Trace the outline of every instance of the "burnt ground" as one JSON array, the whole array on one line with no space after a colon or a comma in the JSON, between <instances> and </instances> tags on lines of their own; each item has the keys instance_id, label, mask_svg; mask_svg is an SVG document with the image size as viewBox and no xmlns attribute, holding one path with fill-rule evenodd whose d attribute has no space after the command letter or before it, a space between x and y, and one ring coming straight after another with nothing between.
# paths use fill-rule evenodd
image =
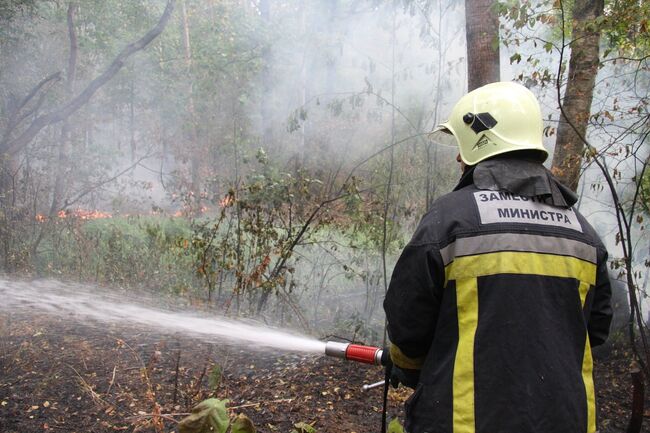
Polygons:
<instances>
[{"instance_id":1,"label":"burnt ground","mask_svg":"<svg viewBox=\"0 0 650 433\"><path fill-rule=\"evenodd\" d=\"M378 432L380 428L381 388L365 392L360 389L363 384L382 380L382 369L334 359L243 351L237 348L151 333L121 326L88 326L58 318L12 316L0 316L0 433L60 432L171 432L193 405L209 397L228 399L232 414L243 413L251 418L259 431L289 433L298 422L310 423L319 433ZM628 355L613 350L606 360L597 360L595 373L601 432L624 432L630 415L631 389ZM401 388L389 394L390 416L404 416L401 407L410 392ZM646 411L643 431L650 431L650 411ZM164 418L152 417L155 413L163 414Z\"/></svg>"}]
</instances>

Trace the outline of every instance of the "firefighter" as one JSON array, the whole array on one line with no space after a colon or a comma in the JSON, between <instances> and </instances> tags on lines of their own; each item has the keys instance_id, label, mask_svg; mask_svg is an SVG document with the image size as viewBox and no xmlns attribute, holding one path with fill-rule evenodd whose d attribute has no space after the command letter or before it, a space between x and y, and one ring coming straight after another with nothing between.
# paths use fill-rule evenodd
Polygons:
<instances>
[{"instance_id":1,"label":"firefighter","mask_svg":"<svg viewBox=\"0 0 650 433\"><path fill-rule=\"evenodd\" d=\"M405 430L410 433L591 433L596 431L592 347L602 344L608 335L612 312L610 304L611 291L607 271L607 250L590 224L573 206L578 198L543 166L548 154L542 143L542 119L538 101L528 89L516 83L502 82L485 85L463 96L453 108L449 120L435 129L455 136L463 175L453 191L433 202L395 266L384 303L391 343L390 353L395 366L392 379L416 389L405 404Z\"/></svg>"}]
</instances>

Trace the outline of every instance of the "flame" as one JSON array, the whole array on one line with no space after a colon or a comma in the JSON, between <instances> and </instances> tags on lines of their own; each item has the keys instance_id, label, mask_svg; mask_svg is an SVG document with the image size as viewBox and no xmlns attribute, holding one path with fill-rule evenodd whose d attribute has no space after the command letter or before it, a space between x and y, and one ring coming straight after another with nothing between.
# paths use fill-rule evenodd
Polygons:
<instances>
[{"instance_id":1,"label":"flame","mask_svg":"<svg viewBox=\"0 0 650 433\"><path fill-rule=\"evenodd\" d=\"M233 195L229 193L222 199L219 201L219 205L223 208L229 207L233 205L234 199Z\"/></svg>"},{"instance_id":2,"label":"flame","mask_svg":"<svg viewBox=\"0 0 650 433\"><path fill-rule=\"evenodd\" d=\"M185 217L191 215L201 215L209 211L210 210L207 206L203 206L201 207L195 211L188 207L183 207L182 209L178 210L172 214L172 217L180 218L181 217Z\"/></svg>"},{"instance_id":3,"label":"flame","mask_svg":"<svg viewBox=\"0 0 650 433\"><path fill-rule=\"evenodd\" d=\"M87 210L78 209L73 211L71 215L72 216L83 220L98 219L112 218L112 214L96 210L87 211Z\"/></svg>"},{"instance_id":4,"label":"flame","mask_svg":"<svg viewBox=\"0 0 650 433\"><path fill-rule=\"evenodd\" d=\"M97 210L89 210L77 208L77 209L60 210L55 217L59 219L74 218L72 219L87 220L111 218L114 216L110 213ZM203 206L193 213L189 208L180 209L170 215L176 218L185 217L191 214L196 214L200 215L209 212L210 208L206 206ZM45 214L36 214L35 220L40 223L47 221L50 218ZM226 206L230 206L232 202L232 197L227 196L221 201L226 203ZM156 210L149 213L151 215L159 215L163 212ZM129 216L129 214L120 214L123 216Z\"/></svg>"},{"instance_id":5,"label":"flame","mask_svg":"<svg viewBox=\"0 0 650 433\"><path fill-rule=\"evenodd\" d=\"M73 218L84 220L112 218L112 214L96 210L74 209L68 210L62 210L57 213L56 217L60 219ZM43 222L47 220L49 216L42 214L37 214L35 217L36 221Z\"/></svg>"}]
</instances>

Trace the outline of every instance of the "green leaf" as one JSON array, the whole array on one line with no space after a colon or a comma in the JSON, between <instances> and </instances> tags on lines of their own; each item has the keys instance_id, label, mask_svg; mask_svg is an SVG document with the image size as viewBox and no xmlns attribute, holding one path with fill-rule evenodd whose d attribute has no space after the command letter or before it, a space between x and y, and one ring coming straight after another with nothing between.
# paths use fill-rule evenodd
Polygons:
<instances>
[{"instance_id":1,"label":"green leaf","mask_svg":"<svg viewBox=\"0 0 650 433\"><path fill-rule=\"evenodd\" d=\"M393 418L388 425L387 433L404 433L403 427L397 418Z\"/></svg>"},{"instance_id":2,"label":"green leaf","mask_svg":"<svg viewBox=\"0 0 650 433\"><path fill-rule=\"evenodd\" d=\"M293 429L291 433L316 433L316 432L315 428L311 425L307 423L301 422L298 423L293 426L297 429Z\"/></svg>"},{"instance_id":3,"label":"green leaf","mask_svg":"<svg viewBox=\"0 0 650 433\"><path fill-rule=\"evenodd\" d=\"M218 388L221 382L222 376L222 370L221 366L217 364L212 369L210 373L209 380L209 388L214 391Z\"/></svg>"},{"instance_id":4,"label":"green leaf","mask_svg":"<svg viewBox=\"0 0 650 433\"><path fill-rule=\"evenodd\" d=\"M515 63L513 62L520 63L522 56L521 58L521 54L517 53L516 53L511 56L510 57L510 64L511 64Z\"/></svg>"},{"instance_id":5,"label":"green leaf","mask_svg":"<svg viewBox=\"0 0 650 433\"><path fill-rule=\"evenodd\" d=\"M231 428L231 433L256 433L256 430L252 422L246 415L242 414L238 414L236 418L233 420Z\"/></svg>"},{"instance_id":6,"label":"green leaf","mask_svg":"<svg viewBox=\"0 0 650 433\"><path fill-rule=\"evenodd\" d=\"M210 398L196 405L192 410L192 414L186 417L178 423L178 429L179 433L225 433L228 428L230 423L228 413L226 407L228 400L222 400L214 398Z\"/></svg>"}]
</instances>

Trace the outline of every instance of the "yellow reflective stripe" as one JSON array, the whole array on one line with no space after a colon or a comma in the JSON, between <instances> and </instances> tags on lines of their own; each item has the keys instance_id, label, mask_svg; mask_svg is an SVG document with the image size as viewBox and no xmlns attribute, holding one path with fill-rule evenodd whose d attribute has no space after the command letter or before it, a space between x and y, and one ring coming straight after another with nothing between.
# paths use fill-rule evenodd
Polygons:
<instances>
[{"instance_id":1,"label":"yellow reflective stripe","mask_svg":"<svg viewBox=\"0 0 650 433\"><path fill-rule=\"evenodd\" d=\"M455 258L445 269L445 280L459 280L497 274L520 274L556 277L573 278L591 285L595 284L596 272L596 265L592 263L573 257L541 253L521 252L496 252Z\"/></svg>"},{"instance_id":2,"label":"yellow reflective stripe","mask_svg":"<svg viewBox=\"0 0 650 433\"><path fill-rule=\"evenodd\" d=\"M474 342L478 321L478 296L477 277L499 274L515 274L570 278L580 281L579 288L581 302L583 306L590 286L595 284L597 265L577 258L550 254L525 252L495 252L455 258L445 269L445 286L450 279L456 281L459 340L455 359L453 379L453 433L475 433L474 366ZM587 433L596 432L595 415L595 396L593 378L593 361L588 336L586 336L582 373L587 399Z\"/></svg>"},{"instance_id":3,"label":"yellow reflective stripe","mask_svg":"<svg viewBox=\"0 0 650 433\"><path fill-rule=\"evenodd\" d=\"M594 433L596 430L596 419L595 396L595 392L593 378L593 362L589 339L587 335L586 339L582 367L582 376L585 387L587 408L587 433ZM581 304L584 308L586 297L590 287L589 283L581 282L579 287L581 302Z\"/></svg>"},{"instance_id":4,"label":"yellow reflective stripe","mask_svg":"<svg viewBox=\"0 0 650 433\"><path fill-rule=\"evenodd\" d=\"M398 346L391 344L389 350L391 359L394 364L399 368L420 370L424 364L425 358L424 356L415 358L411 358L404 354Z\"/></svg>"},{"instance_id":5,"label":"yellow reflective stripe","mask_svg":"<svg viewBox=\"0 0 650 433\"><path fill-rule=\"evenodd\" d=\"M478 319L478 293L477 280L473 278L457 280L456 285L457 307L459 337L453 373L453 433L475 433L474 370L474 342Z\"/></svg>"},{"instance_id":6,"label":"yellow reflective stripe","mask_svg":"<svg viewBox=\"0 0 650 433\"><path fill-rule=\"evenodd\" d=\"M595 394L593 378L593 362L589 339L590 338L586 338L582 369L582 374L585 387L587 404L587 433L596 433L596 421L595 398Z\"/></svg>"}]
</instances>

